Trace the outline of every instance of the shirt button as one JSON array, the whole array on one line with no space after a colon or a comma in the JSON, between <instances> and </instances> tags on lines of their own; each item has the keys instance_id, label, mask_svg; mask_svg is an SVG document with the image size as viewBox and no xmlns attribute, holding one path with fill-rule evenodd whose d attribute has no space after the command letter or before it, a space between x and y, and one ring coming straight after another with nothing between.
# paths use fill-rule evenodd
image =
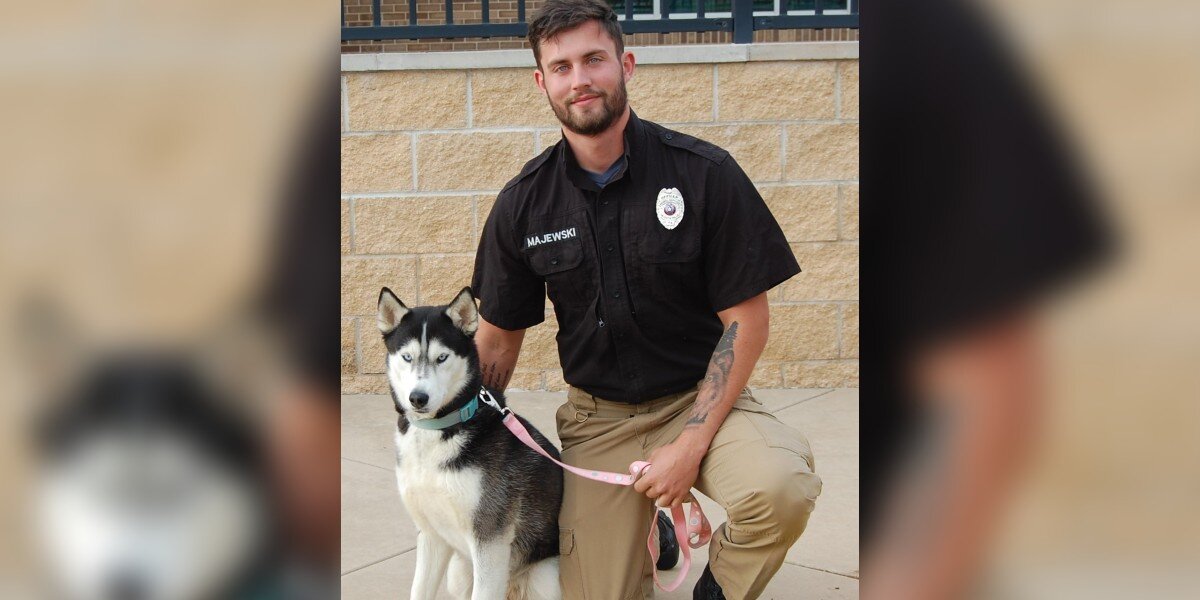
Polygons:
<instances>
[{"instance_id":1,"label":"shirt button","mask_svg":"<svg viewBox=\"0 0 1200 600\"><path fill-rule=\"evenodd\" d=\"M609 202L606 200L604 200L600 203L603 205L607 205Z\"/></svg>"},{"instance_id":2,"label":"shirt button","mask_svg":"<svg viewBox=\"0 0 1200 600\"><path fill-rule=\"evenodd\" d=\"M672 254L672 249L668 247L668 248L665 249L665 253L669 255Z\"/></svg>"},{"instance_id":3,"label":"shirt button","mask_svg":"<svg viewBox=\"0 0 1200 600\"><path fill-rule=\"evenodd\" d=\"M665 139L670 140L673 138L673 134L669 133L668 132L665 136Z\"/></svg>"},{"instance_id":4,"label":"shirt button","mask_svg":"<svg viewBox=\"0 0 1200 600\"><path fill-rule=\"evenodd\" d=\"M606 249L609 252L613 252L614 248L614 246L612 245L608 245Z\"/></svg>"},{"instance_id":5,"label":"shirt button","mask_svg":"<svg viewBox=\"0 0 1200 600\"><path fill-rule=\"evenodd\" d=\"M620 293L618 292L613 292L612 296L614 297L612 298L620 298Z\"/></svg>"},{"instance_id":6,"label":"shirt button","mask_svg":"<svg viewBox=\"0 0 1200 600\"><path fill-rule=\"evenodd\" d=\"M550 260L550 264L553 265L557 265L559 262L560 261L556 258Z\"/></svg>"}]
</instances>

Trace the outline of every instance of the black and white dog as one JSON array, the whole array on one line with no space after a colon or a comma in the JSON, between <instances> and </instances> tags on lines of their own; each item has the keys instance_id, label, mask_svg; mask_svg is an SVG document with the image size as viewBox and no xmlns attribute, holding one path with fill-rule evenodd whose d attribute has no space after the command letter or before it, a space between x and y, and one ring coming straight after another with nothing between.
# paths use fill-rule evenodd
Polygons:
<instances>
[{"instance_id":1,"label":"black and white dog","mask_svg":"<svg viewBox=\"0 0 1200 600\"><path fill-rule=\"evenodd\" d=\"M481 401L482 379L474 337L480 316L470 288L464 288L449 305L408 308L389 288L382 288L378 301L378 324L387 348L386 371L399 419L395 439L397 458L396 476L402 500L419 529L416 572L410 597L414 599L433 599L443 578L451 594L476 600L527 599L557 599L561 597L558 574L559 536L558 517L562 494L562 470L521 443L502 423L500 412ZM559 453L543 435L522 419L539 445L557 459ZM500 406L505 405L501 394L492 392Z\"/></svg>"}]
</instances>

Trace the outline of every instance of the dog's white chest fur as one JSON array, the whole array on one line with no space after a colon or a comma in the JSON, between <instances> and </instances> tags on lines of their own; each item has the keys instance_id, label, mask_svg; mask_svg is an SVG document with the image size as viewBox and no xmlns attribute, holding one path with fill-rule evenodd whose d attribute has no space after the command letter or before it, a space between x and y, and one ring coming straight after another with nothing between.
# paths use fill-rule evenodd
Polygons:
<instances>
[{"instance_id":1,"label":"dog's white chest fur","mask_svg":"<svg viewBox=\"0 0 1200 600\"><path fill-rule=\"evenodd\" d=\"M443 466L459 454L464 441L462 435L444 441L440 432L411 428L403 435L397 430L395 437L397 456L396 476L401 498L419 529L438 536L461 552L467 553L469 540L472 535L473 518L482 495L482 471L472 468L449 470Z\"/></svg>"}]
</instances>

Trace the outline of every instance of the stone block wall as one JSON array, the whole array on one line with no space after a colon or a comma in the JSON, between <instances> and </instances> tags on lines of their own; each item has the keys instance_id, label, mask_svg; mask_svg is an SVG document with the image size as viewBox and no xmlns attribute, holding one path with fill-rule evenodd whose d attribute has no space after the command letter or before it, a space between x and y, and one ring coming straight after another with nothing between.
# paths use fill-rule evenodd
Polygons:
<instances>
[{"instance_id":1,"label":"stone block wall","mask_svg":"<svg viewBox=\"0 0 1200 600\"><path fill-rule=\"evenodd\" d=\"M479 232L500 189L525 163L561 137L556 120L533 81L532 67L509 68L344 71L342 78L342 393L384 393L383 346L375 326L375 303L380 286L390 286L408 304L446 304L470 279ZM629 85L630 103L640 116L726 147L749 174L780 223L804 272L771 291L771 337L750 383L757 388L858 386L858 62L853 59L791 59L690 64L642 64ZM529 330L511 387L529 390L565 390L554 341L556 325L547 300L547 321Z\"/></svg>"}]
</instances>

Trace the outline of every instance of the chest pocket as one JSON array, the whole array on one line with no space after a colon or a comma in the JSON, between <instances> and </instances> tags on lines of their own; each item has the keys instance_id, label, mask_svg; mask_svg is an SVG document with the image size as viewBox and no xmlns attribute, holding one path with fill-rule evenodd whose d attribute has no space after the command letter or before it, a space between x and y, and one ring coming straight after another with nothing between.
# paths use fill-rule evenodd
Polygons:
<instances>
[{"instance_id":1,"label":"chest pocket","mask_svg":"<svg viewBox=\"0 0 1200 600\"><path fill-rule=\"evenodd\" d=\"M652 196L632 207L632 211L628 216L634 227L637 240L639 258L645 262L653 264L671 264L692 262L699 259L701 252L701 236L703 227L703 206L696 199L702 196L702 192L687 186L679 185L683 190L682 205L678 208L683 213L673 228L667 228L663 221L670 217L659 214L658 199Z\"/></svg>"},{"instance_id":2,"label":"chest pocket","mask_svg":"<svg viewBox=\"0 0 1200 600\"><path fill-rule=\"evenodd\" d=\"M549 298L557 310L561 307L577 308L589 306L594 296L596 287L593 281L592 265L585 260L585 242L590 243L583 213L532 222L524 238L524 252L531 270L545 279Z\"/></svg>"},{"instance_id":3,"label":"chest pocket","mask_svg":"<svg viewBox=\"0 0 1200 600\"><path fill-rule=\"evenodd\" d=\"M701 248L699 227L694 223L695 219L691 219L693 223L682 223L673 230L668 230L657 222L648 223L639 239L639 249L642 260L653 264L676 263L683 263L695 261L699 258Z\"/></svg>"},{"instance_id":4,"label":"chest pocket","mask_svg":"<svg viewBox=\"0 0 1200 600\"><path fill-rule=\"evenodd\" d=\"M686 213L675 229L668 229L659 222L655 214L655 206L651 205L639 207L636 255L636 267L641 295L637 300L639 320L646 329L675 334L687 328L679 317L706 310L707 300L702 254L701 215L696 212Z\"/></svg>"}]
</instances>

